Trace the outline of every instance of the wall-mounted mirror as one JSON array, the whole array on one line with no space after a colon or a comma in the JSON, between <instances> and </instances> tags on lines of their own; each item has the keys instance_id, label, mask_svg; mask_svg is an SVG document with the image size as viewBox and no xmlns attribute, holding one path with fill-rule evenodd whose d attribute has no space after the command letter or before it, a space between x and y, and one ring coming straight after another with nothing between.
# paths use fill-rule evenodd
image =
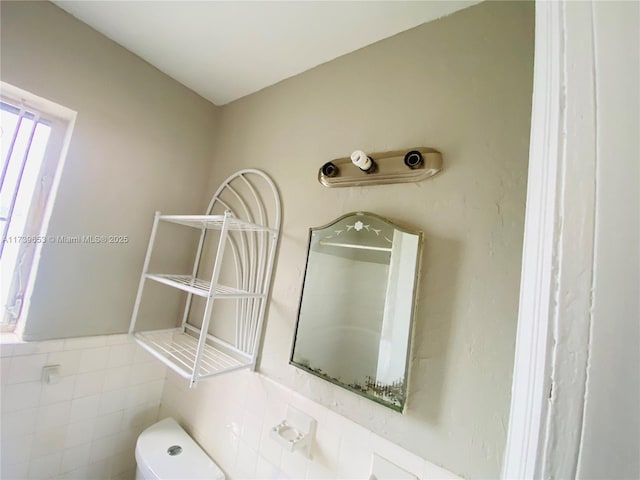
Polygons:
<instances>
[{"instance_id":1,"label":"wall-mounted mirror","mask_svg":"<svg viewBox=\"0 0 640 480\"><path fill-rule=\"evenodd\" d=\"M346 215L323 227L311 229L306 269L295 337L290 364L398 411L403 411L406 397L407 373L413 312L422 234L405 230L374 214L357 212Z\"/></svg>"}]
</instances>

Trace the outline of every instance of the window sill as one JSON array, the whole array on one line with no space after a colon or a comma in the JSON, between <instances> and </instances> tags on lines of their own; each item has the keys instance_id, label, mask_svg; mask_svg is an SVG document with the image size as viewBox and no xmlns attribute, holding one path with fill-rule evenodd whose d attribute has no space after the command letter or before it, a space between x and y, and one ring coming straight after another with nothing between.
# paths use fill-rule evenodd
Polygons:
<instances>
[{"instance_id":1,"label":"window sill","mask_svg":"<svg viewBox=\"0 0 640 480\"><path fill-rule=\"evenodd\" d=\"M10 332L3 332L1 333L0 334L0 345L9 345L25 343L14 333Z\"/></svg>"}]
</instances>

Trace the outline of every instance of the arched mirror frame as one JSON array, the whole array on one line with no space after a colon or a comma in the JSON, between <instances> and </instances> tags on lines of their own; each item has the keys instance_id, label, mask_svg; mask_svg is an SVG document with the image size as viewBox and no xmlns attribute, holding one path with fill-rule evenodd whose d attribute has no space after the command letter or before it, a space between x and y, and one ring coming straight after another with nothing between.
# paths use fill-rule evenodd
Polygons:
<instances>
[{"instance_id":1,"label":"arched mirror frame","mask_svg":"<svg viewBox=\"0 0 640 480\"><path fill-rule=\"evenodd\" d=\"M305 273L298 311L298 315L289 363L300 369L387 407L400 412L404 410L406 403L410 353L414 324L416 299L421 263L423 241L424 237L421 231L402 227L384 217L368 212L350 212L323 226L310 228ZM374 234L378 236L377 244L359 247L350 243L342 245L367 251L388 251L389 259L387 266L385 284L377 286L377 290L384 289L383 308L375 322L379 323L380 333L376 364L378 371L375 375L367 375L365 381L344 381L340 376L308 361L300 350L305 340L301 336L305 330L305 311L308 307L309 295L328 297L342 286L339 280L340 273L332 271L331 278L339 281L327 282L334 291L309 291L316 285L309 280L314 266L312 257L322 234L325 245L336 247L336 239L345 231L360 231ZM389 325L383 326L389 317L388 305L390 301L390 279L393 275L397 279L398 272L392 273L391 257L402 253L397 245L396 252L392 252L393 243L387 234L388 248L382 248L380 238L385 237L375 233L382 224L391 231L391 238L399 242L403 239L408 240L411 250L403 252L405 261L394 260L394 269L399 269L398 264L404 263L404 277L393 283L399 289L410 284L410 290L403 293L405 314L400 322L406 324L406 330L396 335L396 346L390 350L400 351L401 358L394 358L397 370L401 364L402 371L401 381L381 381L378 376L384 343L387 347L390 341L382 342L382 330L389 331ZM323 322L336 322L331 312L325 314ZM361 288L355 295L356 301L364 295ZM350 342L342 336L338 339L350 345L361 341ZM409 279L406 274L408 263L412 272ZM341 362L348 363L339 352L332 352L337 353ZM313 343L322 342L318 337L313 337ZM404 338L403 345L398 344L398 338ZM375 288L371 295L375 297ZM348 270L350 266L342 266Z\"/></svg>"}]
</instances>

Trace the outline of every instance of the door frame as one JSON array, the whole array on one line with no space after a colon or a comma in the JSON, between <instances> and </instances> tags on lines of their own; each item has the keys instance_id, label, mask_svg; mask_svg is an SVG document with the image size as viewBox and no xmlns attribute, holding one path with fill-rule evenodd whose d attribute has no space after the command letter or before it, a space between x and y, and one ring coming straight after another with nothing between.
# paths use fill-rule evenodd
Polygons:
<instances>
[{"instance_id":1,"label":"door frame","mask_svg":"<svg viewBox=\"0 0 640 480\"><path fill-rule=\"evenodd\" d=\"M595 90L596 72L594 39L593 2L550 1L536 0L534 73L530 149L520 296L509 427L502 472L503 479L575 478L579 460L584 411L592 311L596 186L596 103Z\"/></svg>"}]
</instances>

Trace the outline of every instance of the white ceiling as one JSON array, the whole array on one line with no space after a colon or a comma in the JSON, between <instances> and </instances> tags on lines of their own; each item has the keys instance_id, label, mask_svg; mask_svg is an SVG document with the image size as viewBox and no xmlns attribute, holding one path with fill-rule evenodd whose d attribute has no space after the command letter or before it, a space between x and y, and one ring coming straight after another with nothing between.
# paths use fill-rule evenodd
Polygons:
<instances>
[{"instance_id":1,"label":"white ceiling","mask_svg":"<svg viewBox=\"0 0 640 480\"><path fill-rule=\"evenodd\" d=\"M156 67L168 75L217 105L225 104L340 56L423 23L446 15L479 2L479 0L441 1L307 1L281 2L259 1L81 1L54 0L55 4Z\"/></svg>"}]
</instances>

